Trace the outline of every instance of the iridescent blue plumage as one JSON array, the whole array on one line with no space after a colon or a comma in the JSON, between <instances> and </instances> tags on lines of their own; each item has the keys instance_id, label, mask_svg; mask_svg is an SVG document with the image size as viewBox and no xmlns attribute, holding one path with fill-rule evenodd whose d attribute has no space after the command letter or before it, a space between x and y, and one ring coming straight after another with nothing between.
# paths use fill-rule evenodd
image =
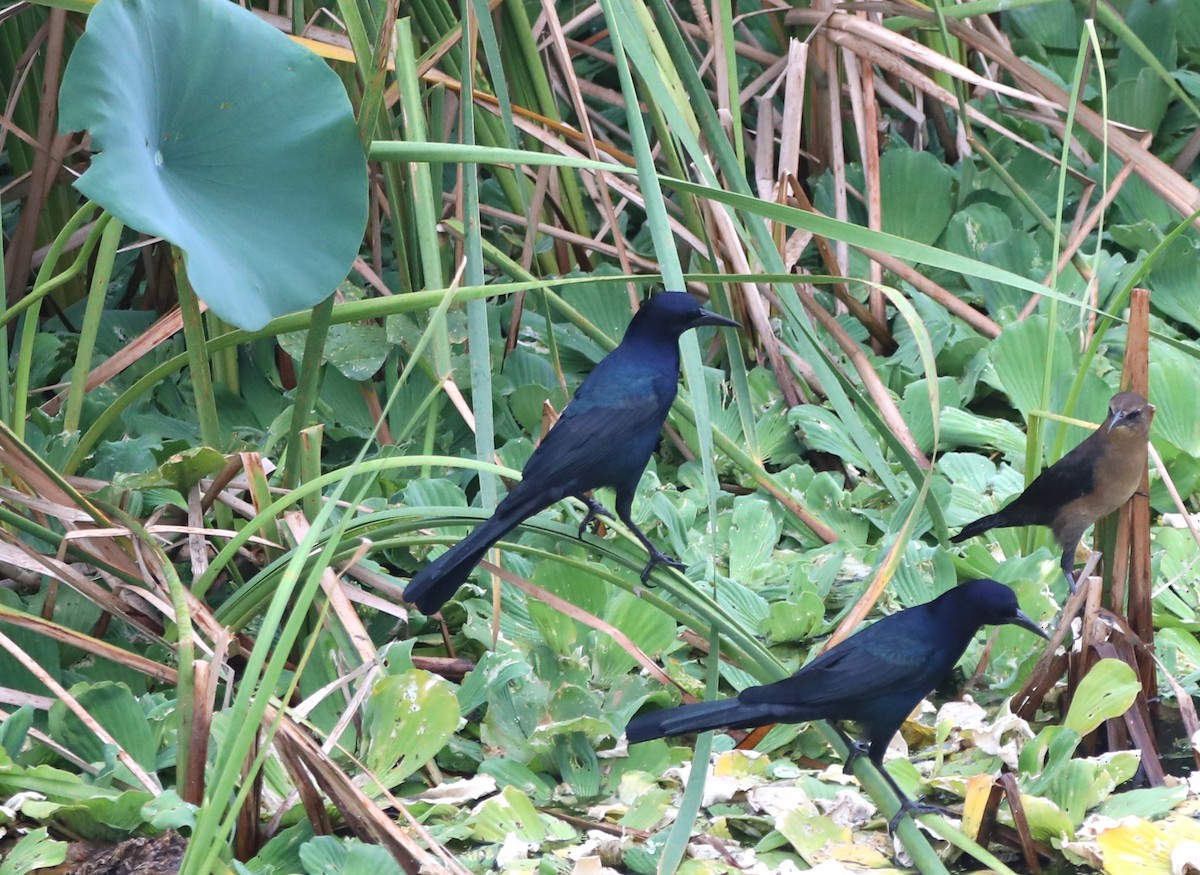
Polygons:
<instances>
[{"instance_id":1,"label":"iridescent blue plumage","mask_svg":"<svg viewBox=\"0 0 1200 875\"><path fill-rule=\"evenodd\" d=\"M615 514L637 535L651 555L643 579L657 563L676 563L656 548L632 521L631 506L636 487L654 449L676 394L680 367L678 340L685 331L704 325L739 326L736 322L703 309L689 294L669 291L647 300L632 320L620 345L594 368L526 464L521 480L498 505L492 517L411 579L403 597L428 615L437 611L454 594L489 548L521 522L563 498L583 495L598 487L612 487L616 495ZM584 526L603 509L592 501Z\"/></svg>"},{"instance_id":2,"label":"iridescent blue plumage","mask_svg":"<svg viewBox=\"0 0 1200 875\"><path fill-rule=\"evenodd\" d=\"M746 688L735 698L690 704L638 715L628 723L625 733L629 743L718 728L750 728L773 723L794 723L814 720L851 721L859 725L869 758L882 772L883 756L890 741L913 709L951 670L977 632L985 625L1015 623L1045 638L1045 633L1020 610L1014 591L991 579L968 581L927 603L887 616L817 656L790 677L771 684ZM921 809L892 784L903 805L901 812Z\"/></svg>"}]
</instances>

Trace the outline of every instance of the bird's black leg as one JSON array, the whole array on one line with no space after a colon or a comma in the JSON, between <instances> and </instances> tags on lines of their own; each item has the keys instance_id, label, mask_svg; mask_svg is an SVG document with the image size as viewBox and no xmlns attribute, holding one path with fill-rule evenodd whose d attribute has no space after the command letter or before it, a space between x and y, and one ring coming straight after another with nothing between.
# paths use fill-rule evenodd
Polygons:
<instances>
[{"instance_id":1,"label":"bird's black leg","mask_svg":"<svg viewBox=\"0 0 1200 875\"><path fill-rule=\"evenodd\" d=\"M650 556L649 561L641 573L640 578L642 582L646 583L655 566L661 564L683 571L687 565L657 549L649 539L633 521L631 515L632 491L627 497L618 492L617 499L617 513L622 522L631 530L647 550Z\"/></svg>"},{"instance_id":2,"label":"bird's black leg","mask_svg":"<svg viewBox=\"0 0 1200 875\"><path fill-rule=\"evenodd\" d=\"M1077 587L1077 583L1074 568L1074 558L1076 549L1078 542L1071 546L1069 550L1064 550L1061 560L1061 568L1068 583L1070 593L1075 594Z\"/></svg>"},{"instance_id":3,"label":"bird's black leg","mask_svg":"<svg viewBox=\"0 0 1200 875\"><path fill-rule=\"evenodd\" d=\"M580 525L578 534L581 540L591 523L599 517L615 518L613 513L606 508L594 498L589 495L581 495L576 497L588 507L588 511Z\"/></svg>"},{"instance_id":4,"label":"bird's black leg","mask_svg":"<svg viewBox=\"0 0 1200 875\"><path fill-rule=\"evenodd\" d=\"M894 833L896 827L902 817L907 814L923 814L927 813L954 814L941 807L911 800L900 788L882 763L877 763L872 759L872 763L887 782L899 800L900 806L897 812L888 822L889 833ZM870 757L870 747L867 742L860 740L852 740L839 729L835 727L847 746L848 754L843 766L843 774L852 774L853 763L860 757Z\"/></svg>"}]
</instances>

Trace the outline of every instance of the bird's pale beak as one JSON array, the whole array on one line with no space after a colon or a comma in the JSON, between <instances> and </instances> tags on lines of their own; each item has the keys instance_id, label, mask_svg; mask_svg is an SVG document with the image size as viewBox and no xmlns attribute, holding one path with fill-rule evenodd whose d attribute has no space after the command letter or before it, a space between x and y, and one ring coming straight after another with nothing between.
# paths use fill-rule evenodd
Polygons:
<instances>
[{"instance_id":1,"label":"bird's pale beak","mask_svg":"<svg viewBox=\"0 0 1200 875\"><path fill-rule=\"evenodd\" d=\"M741 328L741 324L734 320L712 312L705 309L701 309L699 317L692 322L693 326L699 326L708 325Z\"/></svg>"},{"instance_id":2,"label":"bird's pale beak","mask_svg":"<svg viewBox=\"0 0 1200 875\"><path fill-rule=\"evenodd\" d=\"M1015 618L1008 622L1022 627L1030 631L1044 639L1049 640L1049 635L1031 618L1022 611L1017 609Z\"/></svg>"}]
</instances>

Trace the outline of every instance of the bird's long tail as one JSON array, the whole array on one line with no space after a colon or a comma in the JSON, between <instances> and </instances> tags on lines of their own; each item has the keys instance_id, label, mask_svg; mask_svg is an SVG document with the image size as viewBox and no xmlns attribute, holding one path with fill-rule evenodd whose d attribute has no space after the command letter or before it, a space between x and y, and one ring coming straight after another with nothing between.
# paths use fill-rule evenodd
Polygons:
<instances>
[{"instance_id":1,"label":"bird's long tail","mask_svg":"<svg viewBox=\"0 0 1200 875\"><path fill-rule=\"evenodd\" d=\"M980 518L966 525L957 534L950 538L951 543L957 543L985 532L993 528L1005 525L999 514L992 514Z\"/></svg>"},{"instance_id":2,"label":"bird's long tail","mask_svg":"<svg viewBox=\"0 0 1200 875\"><path fill-rule=\"evenodd\" d=\"M772 722L770 706L747 704L735 698L691 704L636 716L627 724L625 732L628 742L633 743L664 737L704 731L717 728L748 728Z\"/></svg>"},{"instance_id":3,"label":"bird's long tail","mask_svg":"<svg viewBox=\"0 0 1200 875\"><path fill-rule=\"evenodd\" d=\"M510 493L491 517L434 561L423 568L410 581L403 594L404 600L415 605L425 615L433 615L451 598L492 546L525 519L541 510L541 506L520 500L512 501L516 493Z\"/></svg>"}]
</instances>

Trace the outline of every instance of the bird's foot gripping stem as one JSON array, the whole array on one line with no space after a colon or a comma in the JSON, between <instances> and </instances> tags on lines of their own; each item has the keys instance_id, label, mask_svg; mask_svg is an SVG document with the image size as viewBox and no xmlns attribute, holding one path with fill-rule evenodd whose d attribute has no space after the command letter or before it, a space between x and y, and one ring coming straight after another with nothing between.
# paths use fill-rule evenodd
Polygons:
<instances>
[{"instance_id":1,"label":"bird's foot gripping stem","mask_svg":"<svg viewBox=\"0 0 1200 875\"><path fill-rule=\"evenodd\" d=\"M928 803L924 803L920 797L914 801L905 794L891 775L882 765L877 765L878 770L888 783L899 800L899 808L888 822L889 834L894 834L897 826L901 819L906 816L915 816L925 814L937 814L945 816L958 816L948 809Z\"/></svg>"},{"instance_id":2,"label":"bird's foot gripping stem","mask_svg":"<svg viewBox=\"0 0 1200 875\"><path fill-rule=\"evenodd\" d=\"M655 548L648 548L650 553L650 559L641 573L640 578L642 583L646 583L655 566L662 564L680 571L684 571L687 567L686 564Z\"/></svg>"},{"instance_id":3,"label":"bird's foot gripping stem","mask_svg":"<svg viewBox=\"0 0 1200 875\"><path fill-rule=\"evenodd\" d=\"M852 740L844 734L839 728L838 731L847 747L848 753L843 765L843 774L849 775L853 775L853 764L858 758L866 756L869 757L869 743L859 740Z\"/></svg>"},{"instance_id":4,"label":"bird's foot gripping stem","mask_svg":"<svg viewBox=\"0 0 1200 875\"><path fill-rule=\"evenodd\" d=\"M888 822L889 834L894 834L897 826L903 817L927 814L936 814L955 817L960 816L945 808L923 802L921 797L914 801L907 796L884 766L872 760L879 773L889 785L899 802L899 808ZM850 741L843 736L848 743L848 755L843 766L843 772L850 775L855 759L864 756L870 758L868 743L861 741Z\"/></svg>"},{"instance_id":5,"label":"bird's foot gripping stem","mask_svg":"<svg viewBox=\"0 0 1200 875\"><path fill-rule=\"evenodd\" d=\"M900 807L888 822L889 835L895 833L896 827L904 816L916 816L924 814L936 814L946 816L957 817L961 816L943 807L923 802L920 798L914 801L899 793Z\"/></svg>"},{"instance_id":6,"label":"bird's foot gripping stem","mask_svg":"<svg viewBox=\"0 0 1200 875\"><path fill-rule=\"evenodd\" d=\"M615 515L595 499L590 496L577 496L589 509L579 527L578 534L580 540L594 520L600 517L605 517L611 519L615 519Z\"/></svg>"}]
</instances>

